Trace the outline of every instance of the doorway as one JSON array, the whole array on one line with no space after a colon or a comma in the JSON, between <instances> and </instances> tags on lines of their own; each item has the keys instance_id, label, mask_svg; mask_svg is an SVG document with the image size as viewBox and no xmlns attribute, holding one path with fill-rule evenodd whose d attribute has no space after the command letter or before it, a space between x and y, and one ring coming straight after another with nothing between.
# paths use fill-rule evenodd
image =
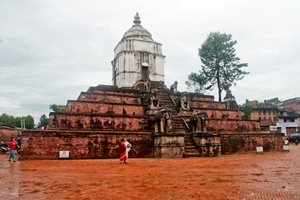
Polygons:
<instances>
[{"instance_id":1,"label":"doorway","mask_svg":"<svg viewBox=\"0 0 300 200\"><path fill-rule=\"evenodd\" d=\"M143 81L147 81L149 77L149 70L148 63L144 62L142 64L142 69L141 73L142 75L142 79Z\"/></svg>"}]
</instances>

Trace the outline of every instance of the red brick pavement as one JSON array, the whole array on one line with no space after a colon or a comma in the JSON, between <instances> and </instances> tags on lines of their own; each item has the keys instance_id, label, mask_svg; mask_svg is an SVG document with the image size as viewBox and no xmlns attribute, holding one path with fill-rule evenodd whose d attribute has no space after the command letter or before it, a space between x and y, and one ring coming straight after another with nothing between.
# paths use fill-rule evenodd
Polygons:
<instances>
[{"instance_id":1,"label":"red brick pavement","mask_svg":"<svg viewBox=\"0 0 300 200\"><path fill-rule=\"evenodd\" d=\"M158 159L129 159L129 165L119 165L117 159L93 160L64 160L42 161L22 161L14 163L7 161L7 155L0 155L0 199L36 199L150 199L274 199L300 199L300 146L291 146L290 153L282 152L255 154L247 154L225 155L215 158Z\"/></svg>"}]
</instances>

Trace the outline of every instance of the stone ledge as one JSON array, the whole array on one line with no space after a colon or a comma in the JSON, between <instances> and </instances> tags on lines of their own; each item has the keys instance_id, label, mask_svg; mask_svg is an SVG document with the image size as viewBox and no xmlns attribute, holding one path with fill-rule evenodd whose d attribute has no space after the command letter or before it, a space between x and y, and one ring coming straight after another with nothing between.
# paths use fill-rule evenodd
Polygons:
<instances>
[{"instance_id":1,"label":"stone ledge","mask_svg":"<svg viewBox=\"0 0 300 200\"><path fill-rule=\"evenodd\" d=\"M192 109L205 110L211 110L224 111L239 112L239 111L242 112L239 108L239 110L235 110L223 109L214 108L206 107L208 108L200 107L191 107Z\"/></svg>"},{"instance_id":2,"label":"stone ledge","mask_svg":"<svg viewBox=\"0 0 300 200\"><path fill-rule=\"evenodd\" d=\"M183 136L186 134L182 133L172 133L168 134L154 134L153 137L170 137L179 136Z\"/></svg>"},{"instance_id":3,"label":"stone ledge","mask_svg":"<svg viewBox=\"0 0 300 200\"><path fill-rule=\"evenodd\" d=\"M134 106L149 106L146 104L141 104L135 103L137 104L129 103L112 103L103 101L99 101L85 100L69 100L68 103L70 102L71 103L75 102L76 104L76 102L85 103L99 103L113 105L119 105Z\"/></svg>"},{"instance_id":4,"label":"stone ledge","mask_svg":"<svg viewBox=\"0 0 300 200\"><path fill-rule=\"evenodd\" d=\"M106 85L97 85L99 86L94 86L89 88L87 91L87 92L91 92L96 90L105 91L121 92L126 92L139 93L140 91L141 90L131 89L117 88L116 86Z\"/></svg>"},{"instance_id":5,"label":"stone ledge","mask_svg":"<svg viewBox=\"0 0 300 200\"><path fill-rule=\"evenodd\" d=\"M49 136L53 135L56 136L60 135L65 136L71 135L69 136L76 136L80 135L84 136L91 135L96 135L100 134L107 135L149 135L153 134L153 132L135 131L80 131L54 130L42 130L44 131L36 130L33 130L29 131L24 131L23 130L22 135L30 134L34 134L35 136L40 135L45 136Z\"/></svg>"},{"instance_id":6,"label":"stone ledge","mask_svg":"<svg viewBox=\"0 0 300 200\"><path fill-rule=\"evenodd\" d=\"M206 121L234 121L249 122L259 122L259 120L249 120L235 119L229 119L215 118L207 118Z\"/></svg>"},{"instance_id":7,"label":"stone ledge","mask_svg":"<svg viewBox=\"0 0 300 200\"><path fill-rule=\"evenodd\" d=\"M250 135L248 136L253 135L261 136L264 135L279 135L284 136L284 133L263 133L259 132L261 133L255 132L249 132L233 133L222 133L221 131L220 135L222 136L223 135Z\"/></svg>"},{"instance_id":8,"label":"stone ledge","mask_svg":"<svg viewBox=\"0 0 300 200\"><path fill-rule=\"evenodd\" d=\"M106 94L94 92L81 92L79 96L87 94L103 96L103 95L108 96L113 96L128 97L134 98L138 98L142 97L139 95L142 93L147 93L145 92L140 92L138 93L134 92L132 93L136 95L131 95L115 94ZM116 90L111 90L111 91L115 91L120 92ZM150 95L150 92L146 92L149 93ZM123 92L125 93L124 90Z\"/></svg>"},{"instance_id":9,"label":"stone ledge","mask_svg":"<svg viewBox=\"0 0 300 200\"><path fill-rule=\"evenodd\" d=\"M181 144L175 145L164 144L156 145L154 143L154 147L171 147L169 148L176 147L184 147L184 144L179 145Z\"/></svg>"},{"instance_id":10,"label":"stone ledge","mask_svg":"<svg viewBox=\"0 0 300 200\"><path fill-rule=\"evenodd\" d=\"M61 115L78 116L87 116L92 117L90 116L103 117L112 117L117 118L115 117L128 118L147 118L147 116L143 115L119 115L113 114L101 113L95 114L97 113L92 114L94 113L60 113L50 112L50 115Z\"/></svg>"}]
</instances>

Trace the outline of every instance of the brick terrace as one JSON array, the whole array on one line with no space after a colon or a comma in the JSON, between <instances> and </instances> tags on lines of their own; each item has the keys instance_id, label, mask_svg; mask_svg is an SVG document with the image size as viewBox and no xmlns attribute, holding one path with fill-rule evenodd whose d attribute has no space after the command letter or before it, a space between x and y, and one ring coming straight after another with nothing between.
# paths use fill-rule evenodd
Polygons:
<instances>
[{"instance_id":1,"label":"brick terrace","mask_svg":"<svg viewBox=\"0 0 300 200\"><path fill-rule=\"evenodd\" d=\"M283 152L256 154L239 154L210 158L163 159L130 159L128 165L119 165L117 159L92 160L72 160L22 161L14 163L6 161L8 155L0 155L0 198L11 199L32 199L117 199L121 197L125 199L300 199L300 146L290 146L291 150L289 153Z\"/></svg>"}]
</instances>

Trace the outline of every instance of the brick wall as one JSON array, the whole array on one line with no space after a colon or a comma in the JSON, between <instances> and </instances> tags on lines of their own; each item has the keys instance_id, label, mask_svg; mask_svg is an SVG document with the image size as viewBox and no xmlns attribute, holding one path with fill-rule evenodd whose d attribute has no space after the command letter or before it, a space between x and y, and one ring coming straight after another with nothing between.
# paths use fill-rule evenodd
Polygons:
<instances>
[{"instance_id":1,"label":"brick wall","mask_svg":"<svg viewBox=\"0 0 300 200\"><path fill-rule=\"evenodd\" d=\"M50 129L58 129L81 130L113 130L124 131L122 130L135 131L144 130L148 128L148 123L147 119L143 116L138 116L132 117L124 115L116 116L118 115L107 115L83 113L77 114L61 113L51 113L50 118Z\"/></svg>"},{"instance_id":2,"label":"brick wall","mask_svg":"<svg viewBox=\"0 0 300 200\"><path fill-rule=\"evenodd\" d=\"M260 125L258 121L248 120L244 120L218 119L207 119L206 123L207 129L208 131L215 132L225 133L230 132L240 133L241 132L255 132L260 130Z\"/></svg>"},{"instance_id":3,"label":"brick wall","mask_svg":"<svg viewBox=\"0 0 300 200\"><path fill-rule=\"evenodd\" d=\"M15 129L16 128L4 127L0 126L0 141L8 142L11 141L12 136L13 137L17 137L18 133L21 133L21 130Z\"/></svg>"},{"instance_id":4,"label":"brick wall","mask_svg":"<svg viewBox=\"0 0 300 200\"><path fill-rule=\"evenodd\" d=\"M22 135L22 147L20 159L59 159L59 151L65 150L70 152L70 159L83 159L106 158L118 158L119 156L118 152L119 142L121 138L128 138L133 146L129 153L129 157L153 157L153 145L151 133L147 132L137 132L133 133L123 132L96 132L82 131L84 132L76 131L25 131Z\"/></svg>"},{"instance_id":5,"label":"brick wall","mask_svg":"<svg viewBox=\"0 0 300 200\"><path fill-rule=\"evenodd\" d=\"M283 141L283 137L284 135L280 133L265 133L267 134L259 133L246 133L242 134L221 134L221 148L222 154L243 153L256 152L256 147L261 146L262 146L264 151L282 151L283 149L284 142Z\"/></svg>"},{"instance_id":6,"label":"brick wall","mask_svg":"<svg viewBox=\"0 0 300 200\"><path fill-rule=\"evenodd\" d=\"M208 116L208 119L230 119L241 120L242 112L240 111L231 110L227 110L223 109L224 110L218 109L208 109L204 108L200 109L201 108L195 108L194 107L193 112L206 112Z\"/></svg>"}]
</instances>

